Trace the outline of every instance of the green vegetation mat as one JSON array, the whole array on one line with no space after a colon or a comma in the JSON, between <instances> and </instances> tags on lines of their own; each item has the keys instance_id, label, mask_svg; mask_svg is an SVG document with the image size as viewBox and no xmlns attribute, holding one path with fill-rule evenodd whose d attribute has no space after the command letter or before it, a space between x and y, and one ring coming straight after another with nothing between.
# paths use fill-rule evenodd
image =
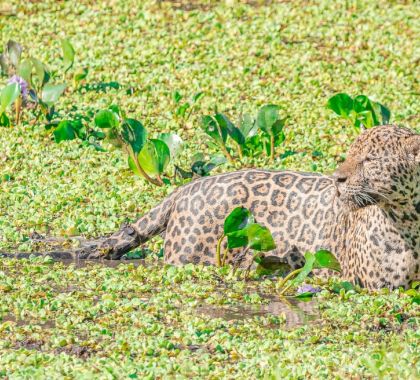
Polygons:
<instances>
[{"instance_id":1,"label":"green vegetation mat","mask_svg":"<svg viewBox=\"0 0 420 380\"><path fill-rule=\"evenodd\" d=\"M393 122L419 130L418 73L419 8L414 1L278 1L243 4L233 1L211 2L72 1L0 2L0 47L11 38L21 43L33 55L52 67L60 66L60 38L68 37L76 51L75 68L89 68L87 79L77 88L70 86L57 105L57 110L63 118L81 114L91 117L114 102L145 125L151 135L161 132L177 132L187 144L177 163L186 168L195 152L214 153L200 126L200 117L218 110L236 121L241 112L253 112L266 103L279 104L288 118L285 129L286 140L276 153L296 152L272 163L266 158L244 159L244 163L224 164L217 171L230 171L240 167L288 168L297 170L331 172L357 133L324 106L334 93L365 94L389 107ZM302 326L286 326L287 315L226 319L200 313L200 307L228 303L232 307L269 302L261 295L275 293L276 281L254 281L244 284L221 269L192 267L174 269L153 262L149 267L136 267L124 264L116 269L95 265L79 268L35 261L1 260L0 268L0 376L11 378L182 378L415 378L419 376L419 306L404 294L332 293L330 283L316 299L317 320ZM30 251L35 249L28 239L32 231L58 237L84 236L90 238L114 231L125 220L134 220L174 189L169 186L158 188L133 175L127 165L127 156L107 145L105 153L81 146L79 141L66 141L56 145L42 122L25 122L0 131L0 251ZM188 120L178 117L172 94L177 90L186 100L202 90L205 94ZM162 241L156 238L148 247L158 252ZM0 78L2 88L7 78Z\"/></svg>"}]
</instances>

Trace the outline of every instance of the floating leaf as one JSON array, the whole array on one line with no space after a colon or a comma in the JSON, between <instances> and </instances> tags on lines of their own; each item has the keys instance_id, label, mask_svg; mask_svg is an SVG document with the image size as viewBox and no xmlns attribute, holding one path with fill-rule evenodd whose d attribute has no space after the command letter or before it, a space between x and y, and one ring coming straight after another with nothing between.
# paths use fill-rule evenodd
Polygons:
<instances>
[{"instance_id":1,"label":"floating leaf","mask_svg":"<svg viewBox=\"0 0 420 380\"><path fill-rule=\"evenodd\" d=\"M50 107L56 103L61 95L62 95L66 88L66 84L59 84L55 85L51 84L47 84L43 87L42 91L42 95L41 97L42 101Z\"/></svg>"},{"instance_id":2,"label":"floating leaf","mask_svg":"<svg viewBox=\"0 0 420 380\"><path fill-rule=\"evenodd\" d=\"M61 41L61 45L63 53L63 57L64 69L66 73L74 64L75 51L72 45L68 39L62 39Z\"/></svg>"}]
</instances>

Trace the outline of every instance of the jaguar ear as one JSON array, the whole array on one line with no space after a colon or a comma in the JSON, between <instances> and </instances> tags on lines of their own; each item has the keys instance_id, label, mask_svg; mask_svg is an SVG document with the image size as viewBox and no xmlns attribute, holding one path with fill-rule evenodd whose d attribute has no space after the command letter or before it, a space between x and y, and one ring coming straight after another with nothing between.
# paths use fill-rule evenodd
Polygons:
<instances>
[{"instance_id":1,"label":"jaguar ear","mask_svg":"<svg viewBox=\"0 0 420 380\"><path fill-rule=\"evenodd\" d=\"M408 137L406 140L406 150L409 155L414 157L415 160L420 162L420 135L415 135Z\"/></svg>"}]
</instances>

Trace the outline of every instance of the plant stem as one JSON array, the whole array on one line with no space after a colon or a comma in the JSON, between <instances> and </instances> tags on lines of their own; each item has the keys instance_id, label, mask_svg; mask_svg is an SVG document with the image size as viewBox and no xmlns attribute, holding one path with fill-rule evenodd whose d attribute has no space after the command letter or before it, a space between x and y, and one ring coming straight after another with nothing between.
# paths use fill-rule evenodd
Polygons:
<instances>
[{"instance_id":1,"label":"plant stem","mask_svg":"<svg viewBox=\"0 0 420 380\"><path fill-rule=\"evenodd\" d=\"M226 263L227 256L228 250L228 248L226 248L223 255L222 261L222 265L223 267Z\"/></svg>"},{"instance_id":2,"label":"plant stem","mask_svg":"<svg viewBox=\"0 0 420 380\"><path fill-rule=\"evenodd\" d=\"M20 121L20 114L22 103L22 99L20 95L16 100L15 102L16 120L16 125L18 125Z\"/></svg>"},{"instance_id":3,"label":"plant stem","mask_svg":"<svg viewBox=\"0 0 420 380\"><path fill-rule=\"evenodd\" d=\"M216 252L216 265L219 267L221 267L221 247L223 240L225 237L224 233L219 239L217 243Z\"/></svg>"},{"instance_id":4,"label":"plant stem","mask_svg":"<svg viewBox=\"0 0 420 380\"><path fill-rule=\"evenodd\" d=\"M274 161L275 147L275 139L274 135L271 135L270 138L270 161L272 162Z\"/></svg>"},{"instance_id":5,"label":"plant stem","mask_svg":"<svg viewBox=\"0 0 420 380\"><path fill-rule=\"evenodd\" d=\"M148 181L153 184L157 186L161 186L163 185L163 181L162 181L159 176L160 181L154 179L147 174L141 166L138 160L138 157L134 152L131 147L127 147L127 145L123 143L123 146L125 151L133 160L137 169L142 176Z\"/></svg>"},{"instance_id":6,"label":"plant stem","mask_svg":"<svg viewBox=\"0 0 420 380\"><path fill-rule=\"evenodd\" d=\"M240 144L236 144L238 145L238 152L240 160L244 159L243 158L243 153L242 146Z\"/></svg>"},{"instance_id":7,"label":"plant stem","mask_svg":"<svg viewBox=\"0 0 420 380\"><path fill-rule=\"evenodd\" d=\"M221 147L222 150L225 155L230 162L232 163L234 162L233 158L229 152L224 144L222 144Z\"/></svg>"},{"instance_id":8,"label":"plant stem","mask_svg":"<svg viewBox=\"0 0 420 380\"><path fill-rule=\"evenodd\" d=\"M282 281L280 287L283 287L291 278L296 276L298 274L303 270L303 268L299 268L289 273ZM279 295L283 295L285 291L289 289L291 285L291 283L279 293L281 294Z\"/></svg>"}]
</instances>

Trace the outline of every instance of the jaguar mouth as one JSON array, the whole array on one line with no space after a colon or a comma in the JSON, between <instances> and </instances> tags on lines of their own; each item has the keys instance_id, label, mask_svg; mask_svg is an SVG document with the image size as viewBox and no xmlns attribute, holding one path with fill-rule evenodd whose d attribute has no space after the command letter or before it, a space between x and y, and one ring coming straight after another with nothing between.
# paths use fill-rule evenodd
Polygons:
<instances>
[{"instance_id":1,"label":"jaguar mouth","mask_svg":"<svg viewBox=\"0 0 420 380\"><path fill-rule=\"evenodd\" d=\"M351 210L355 210L364 208L369 206L378 204L379 200L378 196L374 194L366 192L361 192L357 193L349 194L344 195L344 193L340 198L344 205L348 207Z\"/></svg>"}]
</instances>

